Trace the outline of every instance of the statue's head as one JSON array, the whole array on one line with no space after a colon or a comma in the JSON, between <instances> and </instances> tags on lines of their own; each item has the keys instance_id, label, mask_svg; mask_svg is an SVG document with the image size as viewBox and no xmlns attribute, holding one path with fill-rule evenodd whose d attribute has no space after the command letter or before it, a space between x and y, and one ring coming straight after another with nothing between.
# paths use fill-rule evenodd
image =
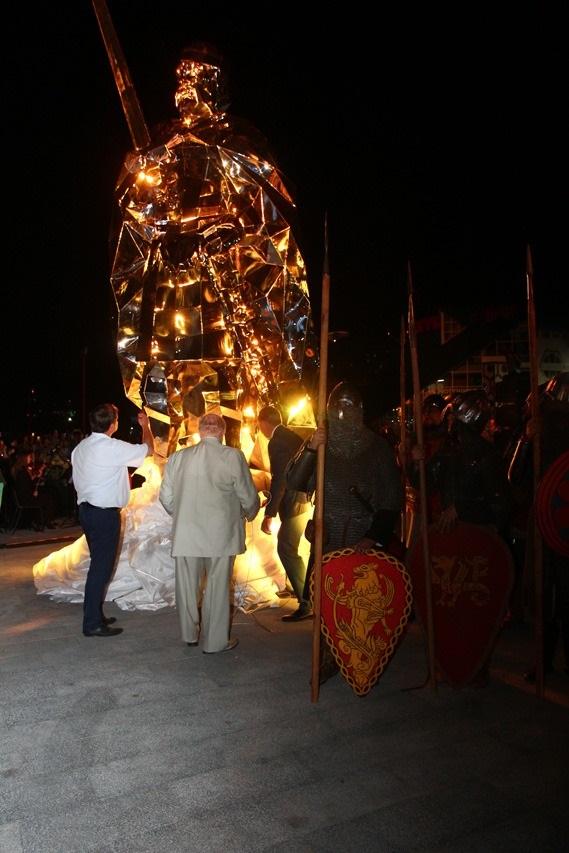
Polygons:
<instances>
[{"instance_id":1,"label":"statue's head","mask_svg":"<svg viewBox=\"0 0 569 853\"><path fill-rule=\"evenodd\" d=\"M224 82L223 70L224 60L216 48L203 42L193 42L183 52L176 71L178 83L175 98L176 105L183 123L190 126L199 120L221 112L224 108L223 86Z\"/></svg>"}]
</instances>

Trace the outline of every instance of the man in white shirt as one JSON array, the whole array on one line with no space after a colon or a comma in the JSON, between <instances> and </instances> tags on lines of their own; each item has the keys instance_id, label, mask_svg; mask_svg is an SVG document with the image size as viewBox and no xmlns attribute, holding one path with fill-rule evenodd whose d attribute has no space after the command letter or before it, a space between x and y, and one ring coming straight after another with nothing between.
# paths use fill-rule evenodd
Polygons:
<instances>
[{"instance_id":1,"label":"man in white shirt","mask_svg":"<svg viewBox=\"0 0 569 853\"><path fill-rule=\"evenodd\" d=\"M79 509L79 520L86 537L90 553L90 565L85 586L84 605L83 634L88 637L104 637L115 636L122 632L122 628L110 627L116 620L104 616L102 608L106 589L114 568L120 536L120 509L128 503L130 492L128 467L138 467L153 450L153 441L147 415L142 412L138 414L138 420L143 432L143 444L133 444L112 438L118 427L118 408L112 404L106 403L98 406L90 412L89 419L92 432L75 447L71 455L73 484L76 490Z\"/></svg>"},{"instance_id":2,"label":"man in white shirt","mask_svg":"<svg viewBox=\"0 0 569 853\"><path fill-rule=\"evenodd\" d=\"M259 510L259 497L244 455L241 450L224 445L225 421L219 414L209 413L201 417L199 424L200 443L172 454L166 465L159 498L167 512L173 516L172 551L176 565L176 602L183 640L190 646L196 646L200 636L203 653L214 653L233 649L238 644L236 639L229 640L230 618L230 582L236 554L245 552L245 518L252 521ZM202 607L202 621L200 633L199 599L201 580L205 574L207 578Z\"/></svg>"}]
</instances>

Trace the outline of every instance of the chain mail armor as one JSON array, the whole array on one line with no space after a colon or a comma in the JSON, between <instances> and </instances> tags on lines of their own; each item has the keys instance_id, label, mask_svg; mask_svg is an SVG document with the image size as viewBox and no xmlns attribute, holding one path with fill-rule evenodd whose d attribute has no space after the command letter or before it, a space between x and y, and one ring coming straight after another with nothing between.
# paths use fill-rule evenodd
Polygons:
<instances>
[{"instance_id":1,"label":"chain mail armor","mask_svg":"<svg viewBox=\"0 0 569 853\"><path fill-rule=\"evenodd\" d=\"M324 499L324 547L326 551L352 546L365 536L384 543L390 538L402 501L401 479L392 449L384 439L361 424L330 419L326 455ZM288 486L299 490L314 491L316 454L305 445L292 464L288 474Z\"/></svg>"}]
</instances>

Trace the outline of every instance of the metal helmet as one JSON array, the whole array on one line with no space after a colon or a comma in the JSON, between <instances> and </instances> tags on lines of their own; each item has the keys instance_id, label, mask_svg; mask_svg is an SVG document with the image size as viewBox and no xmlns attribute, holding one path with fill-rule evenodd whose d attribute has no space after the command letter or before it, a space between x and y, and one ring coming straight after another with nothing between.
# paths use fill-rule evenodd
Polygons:
<instances>
[{"instance_id":1,"label":"metal helmet","mask_svg":"<svg viewBox=\"0 0 569 853\"><path fill-rule=\"evenodd\" d=\"M178 83L175 98L175 102L181 117L188 126L194 121L209 114L220 112L225 109L224 74L225 63L223 57L215 47L205 42L193 42L185 48L176 70Z\"/></svg>"},{"instance_id":2,"label":"metal helmet","mask_svg":"<svg viewBox=\"0 0 569 853\"><path fill-rule=\"evenodd\" d=\"M422 405L422 411L424 415L433 410L438 411L443 418L449 407L449 401L440 394L438 393L431 393L424 398Z\"/></svg>"},{"instance_id":3,"label":"metal helmet","mask_svg":"<svg viewBox=\"0 0 569 853\"><path fill-rule=\"evenodd\" d=\"M469 391L462 394L458 394L453 402L454 420L473 430L481 433L490 418L490 404L486 392L481 389Z\"/></svg>"},{"instance_id":4,"label":"metal helmet","mask_svg":"<svg viewBox=\"0 0 569 853\"><path fill-rule=\"evenodd\" d=\"M547 382L544 393L545 397L558 402L569 403L569 372L561 372Z\"/></svg>"},{"instance_id":5,"label":"metal helmet","mask_svg":"<svg viewBox=\"0 0 569 853\"><path fill-rule=\"evenodd\" d=\"M337 384L332 390L329 396L327 404L327 411L329 416L341 420L361 420L363 416L363 402L360 392L353 386L346 382L342 381Z\"/></svg>"},{"instance_id":6,"label":"metal helmet","mask_svg":"<svg viewBox=\"0 0 569 853\"><path fill-rule=\"evenodd\" d=\"M185 46L182 52L180 61L194 61L203 64L216 67L221 70L225 68L226 64L225 58L216 46L206 41L194 40Z\"/></svg>"},{"instance_id":7,"label":"metal helmet","mask_svg":"<svg viewBox=\"0 0 569 853\"><path fill-rule=\"evenodd\" d=\"M426 396L423 401L422 406L423 411L426 411L427 409L434 408L438 409L442 411L446 408L447 404L444 398L441 394L435 393L431 393Z\"/></svg>"}]
</instances>

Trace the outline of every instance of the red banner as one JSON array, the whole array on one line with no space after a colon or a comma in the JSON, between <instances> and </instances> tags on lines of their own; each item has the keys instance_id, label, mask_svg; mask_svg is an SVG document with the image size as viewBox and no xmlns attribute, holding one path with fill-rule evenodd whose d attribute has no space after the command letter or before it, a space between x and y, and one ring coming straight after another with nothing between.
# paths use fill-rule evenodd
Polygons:
<instances>
[{"instance_id":1,"label":"red banner","mask_svg":"<svg viewBox=\"0 0 569 853\"><path fill-rule=\"evenodd\" d=\"M495 534L481 526L460 522L449 534L438 533L432 526L429 530L429 543L432 567L432 598L436 662L451 686L461 687L471 682L488 658L503 620L513 581L513 561L507 545ZM425 578L422 539L418 539L410 554L408 565L413 582L415 606L422 623L426 624L426 611Z\"/></svg>"},{"instance_id":2,"label":"red banner","mask_svg":"<svg viewBox=\"0 0 569 853\"><path fill-rule=\"evenodd\" d=\"M322 598L321 627L323 635L344 677L355 693L361 696L366 695L375 684L391 659L411 612L412 594L410 579L403 564L393 557L381 551L355 552L351 548L327 553L322 560Z\"/></svg>"}]
</instances>

